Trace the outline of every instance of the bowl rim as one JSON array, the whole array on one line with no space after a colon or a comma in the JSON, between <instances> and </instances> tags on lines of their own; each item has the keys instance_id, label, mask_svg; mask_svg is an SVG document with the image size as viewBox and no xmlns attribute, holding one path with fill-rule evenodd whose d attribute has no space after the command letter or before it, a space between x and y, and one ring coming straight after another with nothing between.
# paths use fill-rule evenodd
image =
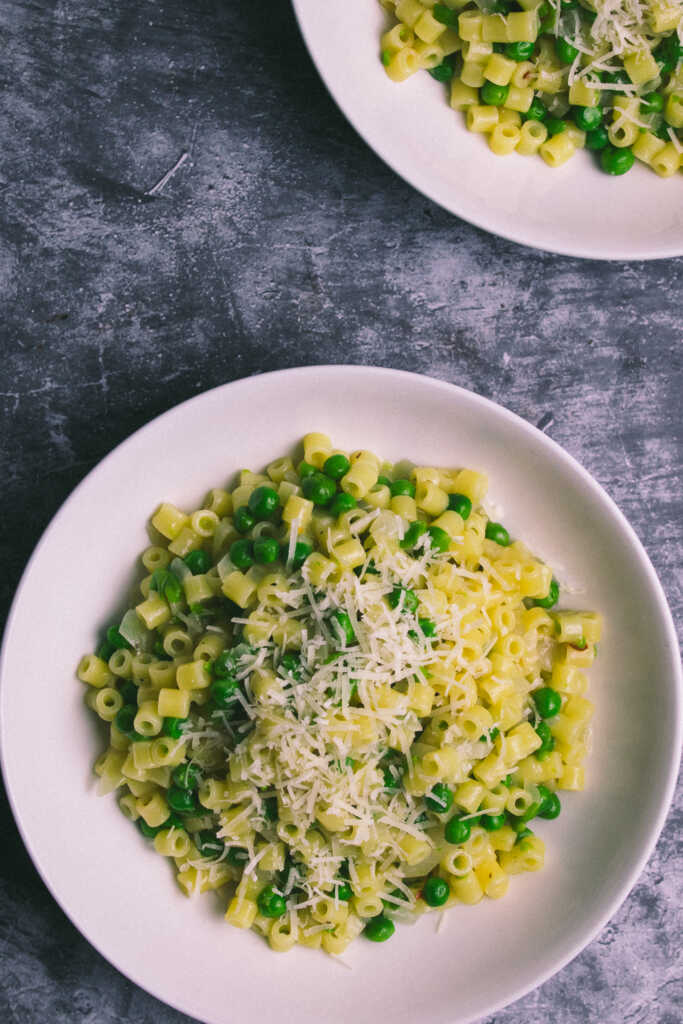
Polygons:
<instances>
[{"instance_id":1,"label":"bowl rim","mask_svg":"<svg viewBox=\"0 0 683 1024\"><path fill-rule=\"evenodd\" d=\"M592 942L623 903L637 881L652 853L666 821L674 795L683 738L683 670L677 657L678 643L674 621L662 586L644 547L633 528L610 496L582 465L558 443L520 416L496 402L466 388L427 375L385 367L354 364L312 364L254 374L220 384L180 402L148 421L123 440L92 467L61 504L42 533L24 568L8 614L0 649L0 771L15 822L27 852L42 881L61 910L89 944L117 970L140 988L176 1010L193 1016L193 1007L168 997L154 985L140 978L139 973L120 966L118 956L110 956L103 947L107 941L93 938L68 907L67 902L50 882L48 873L23 824L21 810L16 803L10 785L3 738L5 723L3 696L6 690L5 667L15 619L19 612L25 581L49 539L53 526L66 515L95 474L111 460L118 459L140 436L217 392L253 387L261 379L278 377L285 381L299 376L322 375L332 378L341 372L352 376L374 376L383 384L399 379L420 382L449 393L456 399L463 395L502 416L546 447L552 455L578 473L595 498L603 502L622 527L652 585L659 618L668 636L676 717L674 740L671 747L667 778L659 797L656 821L639 855L607 908L577 942L548 968L487 1009L486 1014L495 1013L533 991L561 970ZM478 1014L461 1023L470 1024L482 1018Z\"/></svg>"},{"instance_id":2,"label":"bowl rim","mask_svg":"<svg viewBox=\"0 0 683 1024\"><path fill-rule=\"evenodd\" d=\"M683 256L683 236L678 244L674 242L656 249L646 245L627 253L607 243L587 247L578 243L557 244L537 237L531 229L514 232L497 226L495 217L488 218L484 215L463 211L458 202L457 193L450 195L440 194L438 189L430 190L414 171L386 146L371 137L371 133L361 126L361 117L346 100L341 89L335 86L326 73L325 65L313 41L305 11L308 0L291 0L299 30L309 55L325 88L343 115L364 142L396 175L404 180L415 190L451 214L480 229L511 242L544 252L581 259L623 262L668 259Z\"/></svg>"}]
</instances>

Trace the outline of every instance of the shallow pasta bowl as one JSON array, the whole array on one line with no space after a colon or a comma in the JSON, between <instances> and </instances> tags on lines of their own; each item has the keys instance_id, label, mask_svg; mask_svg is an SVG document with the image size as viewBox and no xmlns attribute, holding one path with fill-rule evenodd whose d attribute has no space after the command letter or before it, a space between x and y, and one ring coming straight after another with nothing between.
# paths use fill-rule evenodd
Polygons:
<instances>
[{"instance_id":1,"label":"shallow pasta bowl","mask_svg":"<svg viewBox=\"0 0 683 1024\"><path fill-rule=\"evenodd\" d=\"M29 562L10 613L0 665L0 734L4 778L21 835L48 888L86 938L123 973L161 999L210 1024L266 1020L374 1023L380 1015L401 1024L465 1024L517 998L559 969L594 936L625 897L653 848L671 797L680 747L680 673L672 622L658 581L643 549L616 507L587 473L551 440L506 410L460 388L404 372L364 367L315 367L272 373L226 385L192 399L155 420L116 449L83 481L56 516ZM96 797L90 767L103 746L74 674L77 662L121 605L136 557L146 545L145 523L161 499L194 508L209 488L223 484L241 467L259 468L293 448L305 431L320 429L345 448L369 447L389 459L484 469L491 477L491 495L511 532L556 568L561 580L573 586L576 606L601 610L607 624L589 694L596 703L594 750L587 760L587 790L565 795L561 818L538 825L548 849L544 872L514 877L505 899L450 909L438 933L431 913L380 947L360 939L342 956L350 972L323 954L302 948L278 957L256 936L225 925L221 900L211 894L188 901L176 887L169 868L121 815L113 797Z\"/></svg>"},{"instance_id":2,"label":"shallow pasta bowl","mask_svg":"<svg viewBox=\"0 0 683 1024\"><path fill-rule=\"evenodd\" d=\"M581 152L557 170L549 169L540 157L494 156L482 135L467 132L462 113L449 109L445 88L423 71L397 85L386 76L379 59L380 36L389 22L377 0L347 0L343 3L322 3L318 0L292 0L306 46L329 92L354 128L388 165L414 187L451 212L477 226L517 242L566 255L604 259L649 259L683 254L683 175L662 180L641 164L619 179L603 174L589 154Z\"/></svg>"}]
</instances>

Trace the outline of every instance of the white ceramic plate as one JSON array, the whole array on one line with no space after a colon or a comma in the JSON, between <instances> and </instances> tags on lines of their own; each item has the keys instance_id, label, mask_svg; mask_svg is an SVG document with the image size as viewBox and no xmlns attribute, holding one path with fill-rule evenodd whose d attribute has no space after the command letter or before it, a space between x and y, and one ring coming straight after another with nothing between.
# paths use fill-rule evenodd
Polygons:
<instances>
[{"instance_id":1,"label":"white ceramic plate","mask_svg":"<svg viewBox=\"0 0 683 1024\"><path fill-rule=\"evenodd\" d=\"M652 259L683 254L683 175L664 180L640 164L619 179L603 174L588 154L581 152L560 169L550 170L540 158L525 158L514 154L504 159L491 153L484 137L466 131L463 116L449 108L444 87L422 71L398 86L387 77L379 61L379 38L385 24L391 24L376 0L346 0L334 3L324 0L292 0L303 37L320 74L335 101L356 130L388 165L417 189L453 213L478 226L513 241L562 254L601 259Z\"/></svg>"},{"instance_id":2,"label":"white ceramic plate","mask_svg":"<svg viewBox=\"0 0 683 1024\"><path fill-rule=\"evenodd\" d=\"M277 372L229 384L193 399L153 421L114 451L79 486L48 527L26 570L9 619L0 667L1 758L8 791L26 845L47 886L83 934L121 971L161 999L210 1024L275 1020L303 1024L374 1024L380 1018L399 1024L464 1024L517 998L565 964L596 934L626 895L654 845L671 797L679 750L678 665L674 632L661 587L639 542L610 499L570 457L544 435L507 411L469 392L423 377L390 370L356 367L323 367ZM597 710L586 792L565 795L560 819L538 824L549 848L544 872L515 877L504 900L448 911L445 928L436 934L436 915L427 915L413 927L399 927L393 940L380 947L360 939L344 956L351 972L323 954L301 949L278 957L257 937L223 924L219 899L209 895L189 901L178 891L169 868L119 812L113 797L97 798L90 768L101 748L101 736L73 672L81 654L93 648L99 632L119 610L135 558L146 544L145 522L161 498L194 508L210 486L220 485L242 466L258 468L289 449L309 429L322 429L344 448L369 447L391 459L479 467L491 474L493 500L503 505L504 522L577 587L576 603L603 611L607 626L591 682Z\"/></svg>"}]
</instances>

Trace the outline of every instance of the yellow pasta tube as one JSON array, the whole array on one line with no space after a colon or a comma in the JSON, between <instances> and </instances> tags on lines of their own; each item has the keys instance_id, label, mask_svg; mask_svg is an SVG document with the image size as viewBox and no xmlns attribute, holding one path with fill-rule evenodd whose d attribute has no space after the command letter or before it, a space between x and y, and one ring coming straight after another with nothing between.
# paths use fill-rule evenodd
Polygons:
<instances>
[{"instance_id":1,"label":"yellow pasta tube","mask_svg":"<svg viewBox=\"0 0 683 1024\"><path fill-rule=\"evenodd\" d=\"M549 167L558 167L562 165L574 155L576 147L566 131L553 136L549 138L540 146L539 151L541 156Z\"/></svg>"},{"instance_id":2,"label":"yellow pasta tube","mask_svg":"<svg viewBox=\"0 0 683 1024\"><path fill-rule=\"evenodd\" d=\"M520 141L521 135L519 128L513 125L501 124L496 124L489 135L489 148L497 155L507 155L513 152Z\"/></svg>"},{"instance_id":3,"label":"yellow pasta tube","mask_svg":"<svg viewBox=\"0 0 683 1024\"><path fill-rule=\"evenodd\" d=\"M494 106L473 105L468 108L466 114L466 123L468 130L473 132L488 133L495 127L498 122L499 114L498 108Z\"/></svg>"},{"instance_id":4,"label":"yellow pasta tube","mask_svg":"<svg viewBox=\"0 0 683 1024\"><path fill-rule=\"evenodd\" d=\"M189 521L188 517L175 506L169 503L162 503L157 510L151 521L156 530L169 540L174 540Z\"/></svg>"},{"instance_id":5,"label":"yellow pasta tube","mask_svg":"<svg viewBox=\"0 0 683 1024\"><path fill-rule=\"evenodd\" d=\"M107 663L95 655L85 655L81 660L78 666L77 671L78 678L82 681L96 688L108 687L113 680L113 676Z\"/></svg>"},{"instance_id":6,"label":"yellow pasta tube","mask_svg":"<svg viewBox=\"0 0 683 1024\"><path fill-rule=\"evenodd\" d=\"M452 80L450 92L450 105L452 109L461 110L478 103L478 90L471 86L465 84L461 79L454 77Z\"/></svg>"},{"instance_id":7,"label":"yellow pasta tube","mask_svg":"<svg viewBox=\"0 0 683 1024\"><path fill-rule=\"evenodd\" d=\"M655 172L662 177L669 177L674 175L681 165L681 155L676 148L673 142L669 142L650 160L650 165Z\"/></svg>"}]
</instances>

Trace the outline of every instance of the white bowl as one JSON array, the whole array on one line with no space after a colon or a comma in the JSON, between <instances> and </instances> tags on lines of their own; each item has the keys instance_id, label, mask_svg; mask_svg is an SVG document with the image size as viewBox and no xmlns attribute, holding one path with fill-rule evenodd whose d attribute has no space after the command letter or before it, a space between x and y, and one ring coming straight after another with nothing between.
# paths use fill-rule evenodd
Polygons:
<instances>
[{"instance_id":1,"label":"white bowl","mask_svg":"<svg viewBox=\"0 0 683 1024\"><path fill-rule=\"evenodd\" d=\"M496 157L489 149L484 136L466 131L463 115L449 108L445 89L424 71L397 85L386 76L379 59L379 38L388 20L376 0L346 0L336 3L313 0L292 0L305 43L328 90L355 129L387 164L413 186L451 212L480 227L517 242L566 255L604 259L652 259L683 254L683 174L662 180L640 163L621 178L603 174L590 154L580 152L561 168L552 171L539 157Z\"/></svg>"},{"instance_id":2,"label":"white bowl","mask_svg":"<svg viewBox=\"0 0 683 1024\"><path fill-rule=\"evenodd\" d=\"M381 1017L402 1024L464 1024L515 999L559 969L592 938L624 899L651 851L670 801L679 753L679 671L673 627L659 583L640 543L613 503L580 466L543 434L499 406L448 384L398 371L357 367L321 367L277 372L228 384L192 399L158 418L116 449L78 487L47 529L24 574L8 622L0 669L2 765L10 800L25 843L47 886L82 933L122 972L161 999L210 1024L272 1020L372 1024ZM482 468L490 474L492 499L504 506L504 522L576 587L575 603L603 612L607 626L590 687L597 708L586 792L565 795L560 819L538 825L549 849L544 871L514 878L504 900L449 910L439 934L431 914L412 927L401 927L386 946L358 940L342 958L354 968L349 972L324 954L302 949L277 957L257 936L230 928L222 920L219 898L207 895L188 902L176 887L169 868L119 812L113 796L97 798L90 770L102 740L73 672L81 654L92 649L99 632L120 609L135 558L146 544L145 522L161 498L190 507L241 467L260 468L312 429L322 429L344 448L369 447L389 458Z\"/></svg>"}]
</instances>

